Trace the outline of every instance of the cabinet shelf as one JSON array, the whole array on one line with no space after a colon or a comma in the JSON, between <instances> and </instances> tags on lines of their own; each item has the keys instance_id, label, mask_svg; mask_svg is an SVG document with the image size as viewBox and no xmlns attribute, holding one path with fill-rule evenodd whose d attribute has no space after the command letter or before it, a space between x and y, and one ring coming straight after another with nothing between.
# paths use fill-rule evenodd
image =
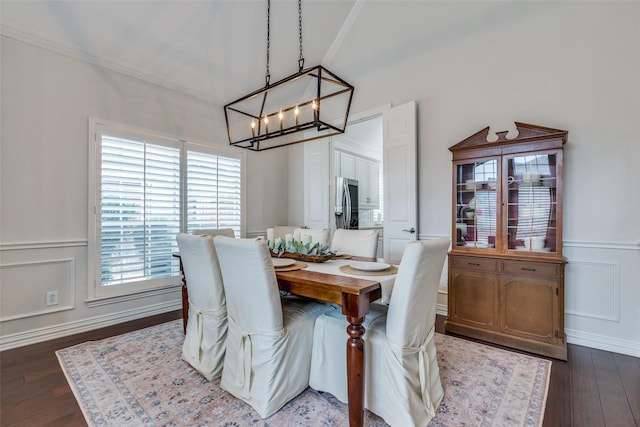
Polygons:
<instances>
[{"instance_id":1,"label":"cabinet shelf","mask_svg":"<svg viewBox=\"0 0 640 427\"><path fill-rule=\"evenodd\" d=\"M567 139L566 131L516 122L518 137L508 140L505 132L499 132L497 141L487 142L488 127L449 148L453 155L453 245L449 255L448 285L448 316L444 327L448 331L548 356L566 360L566 344L564 332L564 259L562 255L562 194L563 146ZM464 213L470 209L474 212L470 218Z\"/></svg>"}]
</instances>

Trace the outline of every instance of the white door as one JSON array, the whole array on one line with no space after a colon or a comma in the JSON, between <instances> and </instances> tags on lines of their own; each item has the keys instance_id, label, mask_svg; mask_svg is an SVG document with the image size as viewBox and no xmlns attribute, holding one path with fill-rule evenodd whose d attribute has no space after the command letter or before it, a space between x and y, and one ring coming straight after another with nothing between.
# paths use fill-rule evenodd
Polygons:
<instances>
[{"instance_id":1,"label":"white door","mask_svg":"<svg viewBox=\"0 0 640 427\"><path fill-rule=\"evenodd\" d=\"M313 141L304 142L304 226L311 228L329 228L329 222L330 156L330 145L326 138Z\"/></svg>"},{"instance_id":2,"label":"white door","mask_svg":"<svg viewBox=\"0 0 640 427\"><path fill-rule=\"evenodd\" d=\"M417 144L416 105L414 101L383 111L383 166L384 186L383 190L384 204L383 211L384 223L384 259L401 260L405 245L410 241L416 240L418 235L417 174Z\"/></svg>"}]
</instances>

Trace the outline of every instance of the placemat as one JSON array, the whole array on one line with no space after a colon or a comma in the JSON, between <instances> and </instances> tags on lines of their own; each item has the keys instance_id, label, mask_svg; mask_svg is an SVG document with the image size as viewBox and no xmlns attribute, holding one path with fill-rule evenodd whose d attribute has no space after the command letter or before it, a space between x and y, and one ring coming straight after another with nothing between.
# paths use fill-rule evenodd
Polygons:
<instances>
[{"instance_id":1,"label":"placemat","mask_svg":"<svg viewBox=\"0 0 640 427\"><path fill-rule=\"evenodd\" d=\"M275 270L276 272L289 271L293 271L303 269L309 266L305 262L296 261L295 263L289 266L283 267L276 267Z\"/></svg>"},{"instance_id":2,"label":"placemat","mask_svg":"<svg viewBox=\"0 0 640 427\"><path fill-rule=\"evenodd\" d=\"M339 254L341 255L336 255L334 259L351 259L352 257L352 255L346 254Z\"/></svg>"},{"instance_id":3,"label":"placemat","mask_svg":"<svg viewBox=\"0 0 640 427\"><path fill-rule=\"evenodd\" d=\"M344 273L363 276L382 276L396 274L398 270L396 266L391 265L391 266L383 270L377 271L367 271L359 270L355 269L348 265L338 267L340 268L338 269Z\"/></svg>"}]
</instances>

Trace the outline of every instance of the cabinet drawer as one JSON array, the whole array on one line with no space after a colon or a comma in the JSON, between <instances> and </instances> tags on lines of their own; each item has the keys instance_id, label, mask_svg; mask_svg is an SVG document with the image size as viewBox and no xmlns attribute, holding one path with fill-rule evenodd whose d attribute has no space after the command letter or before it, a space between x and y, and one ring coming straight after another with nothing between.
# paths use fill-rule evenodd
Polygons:
<instances>
[{"instance_id":1,"label":"cabinet drawer","mask_svg":"<svg viewBox=\"0 0 640 427\"><path fill-rule=\"evenodd\" d=\"M498 260L489 258L466 257L464 256L452 256L451 259L451 266L454 268L463 268L469 270L492 272L498 272Z\"/></svg>"},{"instance_id":2,"label":"cabinet drawer","mask_svg":"<svg viewBox=\"0 0 640 427\"><path fill-rule=\"evenodd\" d=\"M523 276L538 277L542 276L551 277L558 277L558 265L554 264L523 261L504 261L503 266L503 273Z\"/></svg>"}]
</instances>

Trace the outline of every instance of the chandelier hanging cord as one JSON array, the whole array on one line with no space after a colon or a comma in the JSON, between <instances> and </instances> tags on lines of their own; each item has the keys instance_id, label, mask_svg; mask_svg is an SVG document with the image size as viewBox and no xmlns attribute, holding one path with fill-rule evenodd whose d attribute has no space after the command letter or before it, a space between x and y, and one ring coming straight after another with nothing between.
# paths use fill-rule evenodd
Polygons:
<instances>
[{"instance_id":1,"label":"chandelier hanging cord","mask_svg":"<svg viewBox=\"0 0 640 427\"><path fill-rule=\"evenodd\" d=\"M302 30L302 0L298 0L298 5L299 37L299 57L298 62L299 68L299 72L302 72L304 65L303 49Z\"/></svg>"},{"instance_id":2,"label":"chandelier hanging cord","mask_svg":"<svg viewBox=\"0 0 640 427\"><path fill-rule=\"evenodd\" d=\"M265 86L268 87L270 83L270 70L269 66L270 60L270 0L267 0L267 35L266 58L266 69L265 82Z\"/></svg>"}]
</instances>

